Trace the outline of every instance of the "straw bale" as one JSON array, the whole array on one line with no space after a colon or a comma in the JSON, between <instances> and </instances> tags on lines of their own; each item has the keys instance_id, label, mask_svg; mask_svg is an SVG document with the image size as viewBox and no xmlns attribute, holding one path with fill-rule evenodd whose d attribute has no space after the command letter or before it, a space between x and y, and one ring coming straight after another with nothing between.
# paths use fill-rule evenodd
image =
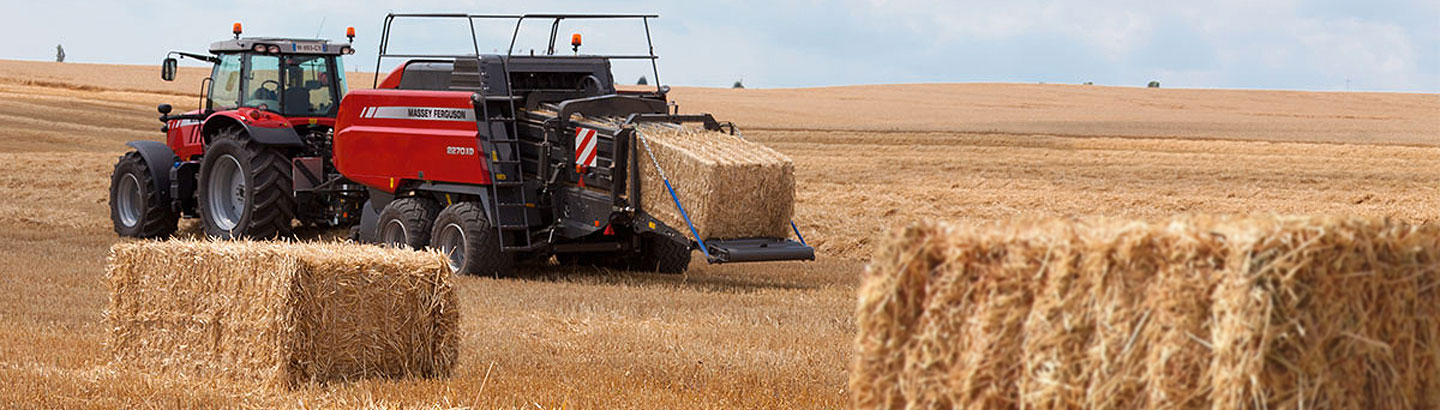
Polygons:
<instances>
[{"instance_id":1,"label":"straw bale","mask_svg":"<svg viewBox=\"0 0 1440 410\"><path fill-rule=\"evenodd\" d=\"M758 143L725 133L690 127L647 126L642 128L657 161L664 170L701 237L720 239L754 237L788 237L794 202L794 165L790 158ZM642 158L641 167L642 202L649 213L669 225L683 231L686 227L658 173L647 158Z\"/></svg>"},{"instance_id":2,"label":"straw bale","mask_svg":"<svg viewBox=\"0 0 1440 410\"><path fill-rule=\"evenodd\" d=\"M448 377L458 354L458 311L446 264L438 254L344 244L174 240L126 242L112 246L106 278L110 297L104 320L110 335L106 343L116 366L195 377L214 377L283 386L374 377Z\"/></svg>"},{"instance_id":3,"label":"straw bale","mask_svg":"<svg viewBox=\"0 0 1440 410\"><path fill-rule=\"evenodd\" d=\"M1436 408L1440 376L1440 322L1440 226L1361 218L1225 218L1189 217L1158 224L1102 220L1032 221L985 227L922 223L899 230L867 268L857 310L857 357L850 381L855 403L860 408L1271 408Z\"/></svg>"},{"instance_id":4,"label":"straw bale","mask_svg":"<svg viewBox=\"0 0 1440 410\"><path fill-rule=\"evenodd\" d=\"M727 239L765 237L784 238L790 235L795 196L794 164L791 158L761 144L724 132L707 130L698 126L669 123L641 123L636 128L645 138L657 163L663 168L701 239ZM642 202L646 212L670 226L688 234L688 228L643 145L638 147ZM625 121L621 117L592 117L573 114L569 119L583 126L617 128ZM554 109L538 108L531 111L542 116L559 115Z\"/></svg>"}]
</instances>

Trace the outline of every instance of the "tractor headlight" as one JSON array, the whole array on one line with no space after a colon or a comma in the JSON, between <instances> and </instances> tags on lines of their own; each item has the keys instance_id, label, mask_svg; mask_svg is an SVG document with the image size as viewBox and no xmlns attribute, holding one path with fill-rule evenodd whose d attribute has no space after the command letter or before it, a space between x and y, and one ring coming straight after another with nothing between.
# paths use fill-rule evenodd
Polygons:
<instances>
[{"instance_id":1,"label":"tractor headlight","mask_svg":"<svg viewBox=\"0 0 1440 410\"><path fill-rule=\"evenodd\" d=\"M259 53L264 53L266 50L266 45L264 44L255 44L252 48L253 51Z\"/></svg>"},{"instance_id":2,"label":"tractor headlight","mask_svg":"<svg viewBox=\"0 0 1440 410\"><path fill-rule=\"evenodd\" d=\"M355 53L355 50L351 47L347 46L343 46L341 49L341 53L347 55L351 55Z\"/></svg>"},{"instance_id":3,"label":"tractor headlight","mask_svg":"<svg viewBox=\"0 0 1440 410\"><path fill-rule=\"evenodd\" d=\"M268 53L280 53L281 48L277 45L269 45L267 49Z\"/></svg>"}]
</instances>

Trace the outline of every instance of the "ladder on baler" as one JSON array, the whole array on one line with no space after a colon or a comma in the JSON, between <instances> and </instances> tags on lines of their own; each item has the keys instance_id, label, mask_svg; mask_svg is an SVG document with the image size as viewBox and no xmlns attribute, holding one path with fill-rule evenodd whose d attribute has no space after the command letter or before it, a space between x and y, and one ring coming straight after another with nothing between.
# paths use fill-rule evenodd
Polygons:
<instances>
[{"instance_id":1,"label":"ladder on baler","mask_svg":"<svg viewBox=\"0 0 1440 410\"><path fill-rule=\"evenodd\" d=\"M452 78L452 89L474 91L474 104L478 115L477 124L478 130L477 137L490 177L490 193L493 200L493 228L497 230L501 249L508 252L534 250L529 214L535 203L528 198L521 146L523 142L518 138L516 101L521 97L509 95L509 83L508 62L501 60L505 73L507 93L500 95L491 95L484 86L478 58L466 60L464 65L475 64L474 70L463 66L458 59Z\"/></svg>"}]
</instances>

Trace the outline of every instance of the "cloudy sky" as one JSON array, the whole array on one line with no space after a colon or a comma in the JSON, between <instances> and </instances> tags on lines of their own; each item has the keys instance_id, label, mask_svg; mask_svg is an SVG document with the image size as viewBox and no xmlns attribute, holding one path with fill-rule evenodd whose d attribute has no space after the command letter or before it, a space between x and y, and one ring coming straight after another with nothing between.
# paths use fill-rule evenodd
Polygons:
<instances>
[{"instance_id":1,"label":"cloudy sky","mask_svg":"<svg viewBox=\"0 0 1440 410\"><path fill-rule=\"evenodd\" d=\"M7 19L0 29L0 59L53 60L55 44L63 44L72 62L157 64L167 49L202 51L212 41L229 37L230 23L241 20L250 35L343 38L344 26L356 26L359 53L347 61L350 69L373 70L380 26L386 12L546 13L654 13L662 16L651 24L663 82L675 85L726 86L741 78L748 87L792 87L884 83L947 82L1030 82L1141 85L1154 79L1169 87L1409 91L1440 92L1440 0L1299 0L935 1L894 0L782 1L584 1L362 0L327 2L309 0L224 2L196 1L6 1ZM565 26L561 31L585 34L587 52L644 52L643 32L636 27ZM395 45L427 50L456 46L470 47L462 26L411 23L399 28ZM511 25L480 28L482 51L506 49ZM617 77L629 82L649 69L632 64L616 66ZM521 31L545 36L549 25L527 25Z\"/></svg>"}]
</instances>

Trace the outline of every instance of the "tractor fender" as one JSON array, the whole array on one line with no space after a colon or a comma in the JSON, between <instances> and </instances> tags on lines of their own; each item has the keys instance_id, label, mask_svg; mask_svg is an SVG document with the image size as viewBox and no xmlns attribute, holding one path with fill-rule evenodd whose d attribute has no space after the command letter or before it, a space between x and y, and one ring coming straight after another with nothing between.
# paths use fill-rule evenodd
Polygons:
<instances>
[{"instance_id":1,"label":"tractor fender","mask_svg":"<svg viewBox=\"0 0 1440 410\"><path fill-rule=\"evenodd\" d=\"M170 171L176 162L176 157L174 153L166 144L156 141L141 140L127 142L126 145L136 150L145 162L155 185L154 189L162 198L162 203L170 203Z\"/></svg>"},{"instance_id":2,"label":"tractor fender","mask_svg":"<svg viewBox=\"0 0 1440 410\"><path fill-rule=\"evenodd\" d=\"M281 122L277 123L268 122L262 123L252 121L237 111L222 111L211 115L204 123L202 131L207 146L211 137L223 129L229 127L239 127L253 140L264 145L300 147L305 146L301 137L288 123Z\"/></svg>"}]
</instances>

